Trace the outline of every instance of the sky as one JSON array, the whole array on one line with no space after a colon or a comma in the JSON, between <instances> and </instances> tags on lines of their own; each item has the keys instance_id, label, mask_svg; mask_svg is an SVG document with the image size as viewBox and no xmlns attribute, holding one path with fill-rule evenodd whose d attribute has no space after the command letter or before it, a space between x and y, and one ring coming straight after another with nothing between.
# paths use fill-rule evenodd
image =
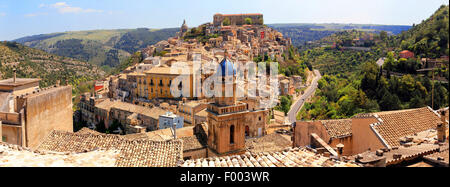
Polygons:
<instances>
[{"instance_id":1,"label":"sky","mask_svg":"<svg viewBox=\"0 0 450 187\"><path fill-rule=\"evenodd\" d=\"M212 22L213 14L218 13L228 14L233 13L264 13L265 24L278 23L344 23L398 25L408 25L417 24L431 16L442 4L448 5L449 0L308 0L182 0L0 0L0 40L12 40L26 36L59 32L72 31L104 29L147 28L168 28L179 27L185 18L188 25L192 27L208 22Z\"/></svg>"}]
</instances>

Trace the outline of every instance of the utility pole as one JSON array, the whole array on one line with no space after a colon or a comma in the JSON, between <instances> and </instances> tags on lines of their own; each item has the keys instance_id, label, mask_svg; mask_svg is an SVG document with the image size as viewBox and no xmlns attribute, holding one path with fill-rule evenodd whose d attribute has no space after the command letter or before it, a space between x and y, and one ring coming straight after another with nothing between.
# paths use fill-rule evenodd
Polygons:
<instances>
[{"instance_id":1,"label":"utility pole","mask_svg":"<svg viewBox=\"0 0 450 187\"><path fill-rule=\"evenodd\" d=\"M435 75L434 74L434 68L432 68L432 104L431 108L435 109L434 108L434 84L435 86L434 79Z\"/></svg>"}]
</instances>

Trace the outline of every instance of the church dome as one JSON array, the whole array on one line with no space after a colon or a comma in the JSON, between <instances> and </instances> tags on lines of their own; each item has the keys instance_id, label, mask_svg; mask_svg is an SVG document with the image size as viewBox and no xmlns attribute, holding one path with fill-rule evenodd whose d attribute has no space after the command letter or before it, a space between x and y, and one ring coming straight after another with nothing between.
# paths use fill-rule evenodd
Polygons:
<instances>
[{"instance_id":1,"label":"church dome","mask_svg":"<svg viewBox=\"0 0 450 187\"><path fill-rule=\"evenodd\" d=\"M233 63L226 58L225 58L220 62L219 67L220 69L217 70L218 72L221 71L221 76L232 76L236 75L236 69Z\"/></svg>"},{"instance_id":2,"label":"church dome","mask_svg":"<svg viewBox=\"0 0 450 187\"><path fill-rule=\"evenodd\" d=\"M181 30L183 33L188 31L188 27L185 20L184 21L181 27Z\"/></svg>"}]
</instances>

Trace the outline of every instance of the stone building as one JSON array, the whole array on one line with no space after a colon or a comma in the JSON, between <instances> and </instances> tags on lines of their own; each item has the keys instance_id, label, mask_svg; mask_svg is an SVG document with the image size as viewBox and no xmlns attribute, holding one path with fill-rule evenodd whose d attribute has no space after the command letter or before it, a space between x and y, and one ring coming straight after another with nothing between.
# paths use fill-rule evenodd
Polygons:
<instances>
[{"instance_id":1,"label":"stone building","mask_svg":"<svg viewBox=\"0 0 450 187\"><path fill-rule=\"evenodd\" d=\"M353 153L351 148L352 146L352 119L341 119L339 120L325 120L309 122L297 122L294 128L294 147L301 146L307 146L312 144L312 139L310 134L316 134L329 145L335 149L339 143L345 146L342 155L352 155Z\"/></svg>"},{"instance_id":2,"label":"stone building","mask_svg":"<svg viewBox=\"0 0 450 187\"><path fill-rule=\"evenodd\" d=\"M178 69L174 70L169 67L155 67L149 71L145 72L145 77L137 77L137 96L140 98L148 99L148 100L156 98L174 98L172 95L170 90L173 80L180 76L184 76L183 82L189 86L188 93L183 93L190 96L189 98L193 97L193 75L190 69L185 73ZM180 91L183 87L182 81L178 87Z\"/></svg>"},{"instance_id":3,"label":"stone building","mask_svg":"<svg viewBox=\"0 0 450 187\"><path fill-rule=\"evenodd\" d=\"M2 141L11 144L15 144L20 146L33 148L38 145L41 140L49 133L53 130L57 130L73 132L72 90L71 86L55 86L43 89L39 88L39 79L33 79L17 78L13 78L0 81L0 132L2 136Z\"/></svg>"},{"instance_id":4,"label":"stone building","mask_svg":"<svg viewBox=\"0 0 450 187\"><path fill-rule=\"evenodd\" d=\"M183 128L184 123L183 122L183 117L178 116L174 114L171 112L167 112L166 114L162 115L159 116L159 129L175 128L176 129Z\"/></svg>"},{"instance_id":5,"label":"stone building","mask_svg":"<svg viewBox=\"0 0 450 187\"><path fill-rule=\"evenodd\" d=\"M208 156L217 155L230 155L243 153L245 149L245 141L246 135L251 136L263 136L265 133L267 110L264 109L250 108L248 104L244 102L238 102L236 94L237 87L236 80L236 70L233 63L227 59L228 54L225 52L225 57L219 65L220 73L215 76L220 76L222 80L222 96L215 96L215 103L210 103L207 110L208 114L207 122L208 124ZM225 89L228 88L232 88L232 96L227 95Z\"/></svg>"},{"instance_id":6,"label":"stone building","mask_svg":"<svg viewBox=\"0 0 450 187\"><path fill-rule=\"evenodd\" d=\"M188 124L195 126L199 122L196 122L195 117L196 114L201 111L207 108L207 104L196 101L186 101L186 99L183 99L183 101L179 103L177 111L177 115L181 116L183 117L185 122Z\"/></svg>"},{"instance_id":7,"label":"stone building","mask_svg":"<svg viewBox=\"0 0 450 187\"><path fill-rule=\"evenodd\" d=\"M235 25L233 26L240 25L247 25L246 20L247 19L249 18L251 21L251 25L264 25L263 14L215 14L213 24L217 27L223 25L224 21L227 20L229 21L230 25Z\"/></svg>"},{"instance_id":8,"label":"stone building","mask_svg":"<svg viewBox=\"0 0 450 187\"><path fill-rule=\"evenodd\" d=\"M92 97L88 100L82 98L79 104L82 118L82 121L87 122L91 129L101 122L103 122L106 128L107 128L116 121L123 125L125 129L122 129L128 134L150 131L159 130L159 116L164 114L167 112L165 110L155 107L151 108L113 100L109 99L96 98Z\"/></svg>"},{"instance_id":9,"label":"stone building","mask_svg":"<svg viewBox=\"0 0 450 187\"><path fill-rule=\"evenodd\" d=\"M448 135L448 121L445 116L440 114L428 107L421 108L395 111L380 112L367 114L360 114L350 119L304 122L296 122L294 129L294 147L310 145L314 138L309 135L314 133L327 144L329 144L332 148L337 150L339 143L342 150L342 155L356 155L370 150L387 149L403 146L409 136L423 136L422 138L436 137L439 133ZM439 131L439 127L445 130Z\"/></svg>"}]
</instances>

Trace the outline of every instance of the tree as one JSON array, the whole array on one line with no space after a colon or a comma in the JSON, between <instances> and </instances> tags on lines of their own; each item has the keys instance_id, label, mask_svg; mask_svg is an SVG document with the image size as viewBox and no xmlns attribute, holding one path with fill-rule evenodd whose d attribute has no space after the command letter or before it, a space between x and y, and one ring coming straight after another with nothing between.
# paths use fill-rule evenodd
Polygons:
<instances>
[{"instance_id":1,"label":"tree","mask_svg":"<svg viewBox=\"0 0 450 187\"><path fill-rule=\"evenodd\" d=\"M386 41L388 37L388 35L386 31L381 31L380 34L380 38L382 41Z\"/></svg>"},{"instance_id":2,"label":"tree","mask_svg":"<svg viewBox=\"0 0 450 187\"><path fill-rule=\"evenodd\" d=\"M380 109L383 111L387 111L398 110L401 108L400 105L401 104L400 100L397 95L394 95L388 92L386 92L382 98L380 102Z\"/></svg>"},{"instance_id":3,"label":"tree","mask_svg":"<svg viewBox=\"0 0 450 187\"><path fill-rule=\"evenodd\" d=\"M222 21L223 25L223 26L227 26L231 25L231 22L229 18L225 18L223 22Z\"/></svg>"},{"instance_id":4,"label":"tree","mask_svg":"<svg viewBox=\"0 0 450 187\"><path fill-rule=\"evenodd\" d=\"M245 24L250 25L254 24L253 23L252 19L250 18L245 18Z\"/></svg>"}]
</instances>

